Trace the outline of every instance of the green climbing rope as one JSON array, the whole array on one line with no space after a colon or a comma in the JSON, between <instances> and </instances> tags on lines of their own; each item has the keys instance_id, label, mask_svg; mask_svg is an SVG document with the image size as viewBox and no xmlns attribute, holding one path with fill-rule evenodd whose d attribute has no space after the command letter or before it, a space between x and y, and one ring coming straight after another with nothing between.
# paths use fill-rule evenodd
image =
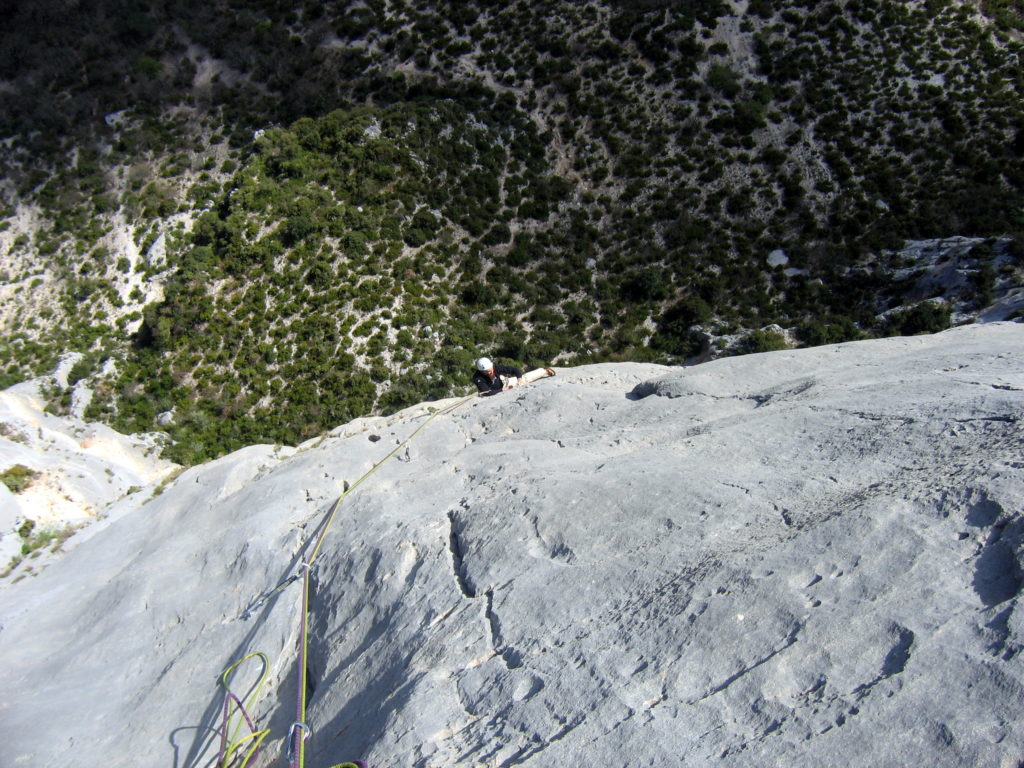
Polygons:
<instances>
[{"instance_id":1,"label":"green climbing rope","mask_svg":"<svg viewBox=\"0 0 1024 768\"><path fill-rule=\"evenodd\" d=\"M248 748L238 768L246 768L257 754L263 742L269 733L269 729L257 730L247 711L258 698L268 675L269 663L267 656L261 652L254 652L243 657L224 670L219 681L226 691L223 713L221 746L218 762L218 768L229 768L237 752L248 744ZM252 688L244 701L232 692L230 686L230 678L233 672L244 663L257 657L262 663L262 670L258 680ZM239 734L244 724L248 726L249 732L240 738Z\"/></svg>"},{"instance_id":2,"label":"green climbing rope","mask_svg":"<svg viewBox=\"0 0 1024 768\"><path fill-rule=\"evenodd\" d=\"M218 768L227 768L238 751L249 745L238 768L247 768L269 733L269 729L257 730L247 712L248 707L256 700L267 676L269 665L265 654L258 652L249 654L228 667L222 675L222 683L228 692L225 699L221 752ZM437 417L451 412L478 396L474 394L462 398L432 413L404 440L339 495L329 510L324 524L308 557L301 564L303 586L299 648L298 688L296 718L289 735L290 740L289 757L291 768L304 768L304 746L310 732L306 722L306 688L308 644L308 624L310 573L343 500L409 443L429 424ZM258 656L263 662L263 673L244 703L229 690L228 677L241 663ZM269 596L274 596L299 577L291 577L259 599L246 613L245 618ZM241 717L232 728L228 712L233 702ZM364 764L358 761L339 764L332 768L365 768ZM249 732L239 738L243 722L249 726Z\"/></svg>"}]
</instances>

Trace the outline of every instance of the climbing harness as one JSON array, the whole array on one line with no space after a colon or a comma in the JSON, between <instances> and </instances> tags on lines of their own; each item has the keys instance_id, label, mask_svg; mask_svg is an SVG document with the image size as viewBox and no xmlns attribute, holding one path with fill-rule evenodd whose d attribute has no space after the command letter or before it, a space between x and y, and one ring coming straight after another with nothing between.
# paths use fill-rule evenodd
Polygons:
<instances>
[{"instance_id":1,"label":"climbing harness","mask_svg":"<svg viewBox=\"0 0 1024 768\"><path fill-rule=\"evenodd\" d=\"M304 768L304 746L312 731L306 722L308 658L308 621L310 586L310 573L343 500L382 466L410 443L416 435L437 417L451 412L478 396L474 393L434 412L406 438L351 485L346 484L343 491L332 505L309 556L300 562L298 571L270 590L259 596L246 610L242 618L247 619L268 600L285 590L290 584L301 579L303 585L299 640L296 710L296 717L288 733L288 759L290 768ZM246 710L255 700L268 673L269 665L265 654L257 652L244 657L227 668L221 677L227 691L224 707L225 715L218 768L229 768L230 761L245 744L253 742L237 768L247 768L258 753L260 746L269 733L269 729L257 730ZM263 661L263 672L259 681L247 698L245 706L228 688L227 678L243 661L257 656ZM227 713L232 703L242 715L230 739ZM367 768L364 762L357 761L339 764L331 768ZM244 720L250 732L238 739L237 735Z\"/></svg>"}]
</instances>

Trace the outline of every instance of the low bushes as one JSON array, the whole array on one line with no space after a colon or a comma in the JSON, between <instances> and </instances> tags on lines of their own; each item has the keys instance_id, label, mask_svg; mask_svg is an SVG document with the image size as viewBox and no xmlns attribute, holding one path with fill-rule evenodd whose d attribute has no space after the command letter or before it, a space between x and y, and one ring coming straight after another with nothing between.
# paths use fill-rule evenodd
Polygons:
<instances>
[{"instance_id":1,"label":"low bushes","mask_svg":"<svg viewBox=\"0 0 1024 768\"><path fill-rule=\"evenodd\" d=\"M30 486L40 473L25 466L20 464L15 464L0 473L0 481L13 493L17 494L22 492Z\"/></svg>"}]
</instances>

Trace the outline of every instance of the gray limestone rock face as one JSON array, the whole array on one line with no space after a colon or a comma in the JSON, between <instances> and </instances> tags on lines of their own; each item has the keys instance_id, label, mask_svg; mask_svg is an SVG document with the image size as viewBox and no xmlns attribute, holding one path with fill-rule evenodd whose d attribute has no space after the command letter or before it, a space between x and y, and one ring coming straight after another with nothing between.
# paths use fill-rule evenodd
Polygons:
<instances>
[{"instance_id":1,"label":"gray limestone rock face","mask_svg":"<svg viewBox=\"0 0 1024 768\"><path fill-rule=\"evenodd\" d=\"M16 531L19 521L24 518L21 508L16 497L4 484L0 482L0 566L8 562L20 553L22 543Z\"/></svg>"},{"instance_id":2,"label":"gray limestone rock face","mask_svg":"<svg viewBox=\"0 0 1024 768\"><path fill-rule=\"evenodd\" d=\"M32 579L0 587L0 736L7 765L196 767L214 765L219 744L222 670L253 651L266 653L269 678L250 710L259 728L270 729L257 765L285 765L286 736L295 716L301 581L260 602L258 598L299 571L337 496L398 447L398 451L344 497L311 570L306 760L310 768L361 758L374 768L469 766L1004 766L1024 757L1024 613L1018 608L1024 576L1024 326L1002 323L960 328L933 336L880 340L719 360L690 369L634 364L584 366L493 398L473 399L425 424L430 403L386 419L362 419L293 450L255 446L187 471L153 501L115 519ZM242 695L254 684L258 661L240 667L233 686Z\"/></svg>"}]
</instances>

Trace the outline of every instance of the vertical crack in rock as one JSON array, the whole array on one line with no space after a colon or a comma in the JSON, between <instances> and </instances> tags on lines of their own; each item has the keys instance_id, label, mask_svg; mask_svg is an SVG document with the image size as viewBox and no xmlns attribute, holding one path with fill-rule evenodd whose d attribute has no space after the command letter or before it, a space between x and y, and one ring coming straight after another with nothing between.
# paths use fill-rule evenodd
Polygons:
<instances>
[{"instance_id":1,"label":"vertical crack in rock","mask_svg":"<svg viewBox=\"0 0 1024 768\"><path fill-rule=\"evenodd\" d=\"M464 563L464 556L459 535L459 527L454 510L448 512L449 525L449 549L452 560L453 576L463 596L474 600L477 596L476 591L469 582Z\"/></svg>"},{"instance_id":2,"label":"vertical crack in rock","mask_svg":"<svg viewBox=\"0 0 1024 768\"><path fill-rule=\"evenodd\" d=\"M307 664L305 680L306 690L306 697L307 701L311 701L316 688L316 676L312 666L312 664Z\"/></svg>"},{"instance_id":3,"label":"vertical crack in rock","mask_svg":"<svg viewBox=\"0 0 1024 768\"><path fill-rule=\"evenodd\" d=\"M474 600L479 598L476 588L468 574L464 559L463 543L460 537L460 526L454 511L449 511L449 549L452 561L453 576L461 593L465 598ZM493 652L501 657L506 667L511 670L523 666L522 655L516 650L505 645L502 639L500 622L493 609L493 588L488 588L482 596L485 600L483 614L488 626L490 642Z\"/></svg>"},{"instance_id":4,"label":"vertical crack in rock","mask_svg":"<svg viewBox=\"0 0 1024 768\"><path fill-rule=\"evenodd\" d=\"M505 645L502 638L500 622L493 608L493 589L488 589L485 593L486 600L485 609L485 617L489 625L491 642L494 652L502 657L506 667L511 670L521 667L523 663L521 654L514 649Z\"/></svg>"},{"instance_id":5,"label":"vertical crack in rock","mask_svg":"<svg viewBox=\"0 0 1024 768\"><path fill-rule=\"evenodd\" d=\"M309 577L308 612L307 619L308 625L305 668L303 681L307 702L311 702L325 670L329 668L329 641L326 640L327 632L335 613L336 607L332 601L317 601L321 591L321 584L317 569L312 568Z\"/></svg>"},{"instance_id":6,"label":"vertical crack in rock","mask_svg":"<svg viewBox=\"0 0 1024 768\"><path fill-rule=\"evenodd\" d=\"M375 584L378 580L377 573L383 557L382 552L374 550L371 555L369 564L363 578L365 585Z\"/></svg>"}]
</instances>

